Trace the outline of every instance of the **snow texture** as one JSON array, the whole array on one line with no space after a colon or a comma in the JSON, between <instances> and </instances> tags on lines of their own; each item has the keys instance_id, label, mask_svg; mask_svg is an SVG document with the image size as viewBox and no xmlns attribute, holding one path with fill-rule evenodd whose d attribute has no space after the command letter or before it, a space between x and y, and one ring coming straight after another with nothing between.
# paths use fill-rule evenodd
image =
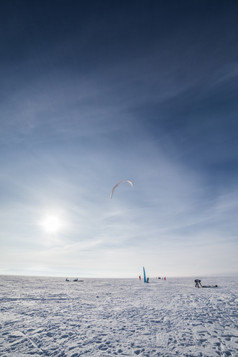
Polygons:
<instances>
[{"instance_id":1,"label":"snow texture","mask_svg":"<svg viewBox=\"0 0 238 357\"><path fill-rule=\"evenodd\" d=\"M194 288L193 278L166 279L167 281L152 279L148 285L136 279L86 279L82 282L66 282L64 278L44 278L0 276L0 356L56 356L60 357L67 356L73 357L82 356L171 356L238 356L238 313L237 309L238 297L238 278L224 278L202 279L202 284L218 284L218 288L210 289Z\"/></svg>"}]
</instances>

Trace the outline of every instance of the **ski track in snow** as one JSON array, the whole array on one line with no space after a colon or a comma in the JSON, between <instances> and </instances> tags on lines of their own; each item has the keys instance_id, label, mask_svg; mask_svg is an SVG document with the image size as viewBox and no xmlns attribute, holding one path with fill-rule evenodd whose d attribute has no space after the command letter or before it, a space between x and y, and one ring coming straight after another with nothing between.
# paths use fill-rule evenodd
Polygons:
<instances>
[{"instance_id":1,"label":"ski track in snow","mask_svg":"<svg viewBox=\"0 0 238 357\"><path fill-rule=\"evenodd\" d=\"M84 282L67 282L59 278L44 278L0 276L0 356L18 357L25 356L55 356L59 357L68 356L72 357L83 356L198 356L238 356L238 278L230 278L202 279L202 283L218 284L218 289L198 289L194 287L192 278L169 279L165 281L151 279L151 283L147 284L135 279L84 279Z\"/></svg>"}]
</instances>

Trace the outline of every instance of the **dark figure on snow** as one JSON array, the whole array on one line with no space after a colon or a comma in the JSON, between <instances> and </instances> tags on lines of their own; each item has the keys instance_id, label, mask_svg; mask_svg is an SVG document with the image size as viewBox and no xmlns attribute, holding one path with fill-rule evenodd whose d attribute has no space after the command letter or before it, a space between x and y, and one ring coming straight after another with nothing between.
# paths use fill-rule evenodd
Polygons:
<instances>
[{"instance_id":1,"label":"dark figure on snow","mask_svg":"<svg viewBox=\"0 0 238 357\"><path fill-rule=\"evenodd\" d=\"M195 284L195 287L199 288L202 287L201 280L197 279L194 280Z\"/></svg>"}]
</instances>

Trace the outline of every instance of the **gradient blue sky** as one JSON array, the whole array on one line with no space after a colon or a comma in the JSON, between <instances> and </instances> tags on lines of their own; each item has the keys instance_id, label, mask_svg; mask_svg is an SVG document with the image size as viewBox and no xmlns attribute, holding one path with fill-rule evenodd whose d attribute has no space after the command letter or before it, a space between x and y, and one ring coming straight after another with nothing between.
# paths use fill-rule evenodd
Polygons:
<instances>
[{"instance_id":1,"label":"gradient blue sky","mask_svg":"<svg viewBox=\"0 0 238 357\"><path fill-rule=\"evenodd\" d=\"M237 274L238 234L238 41L238 1L105 1L1 0L0 5L0 168L0 274L15 274L102 277L137 277L145 266L149 276L179 276L229 274ZM42 221L53 215L61 221L61 226L56 233L43 228ZM112 200L110 194L112 188L120 179L132 179L135 185L123 184L116 190Z\"/></svg>"}]
</instances>

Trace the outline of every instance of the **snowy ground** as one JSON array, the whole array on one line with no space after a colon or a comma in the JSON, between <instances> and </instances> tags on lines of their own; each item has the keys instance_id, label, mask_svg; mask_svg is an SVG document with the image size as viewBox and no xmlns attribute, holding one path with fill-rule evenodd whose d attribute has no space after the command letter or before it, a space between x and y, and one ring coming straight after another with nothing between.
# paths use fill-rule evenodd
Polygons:
<instances>
[{"instance_id":1,"label":"snowy ground","mask_svg":"<svg viewBox=\"0 0 238 357\"><path fill-rule=\"evenodd\" d=\"M192 278L170 279L163 281L152 279L148 285L136 279L128 279L124 280L116 279L84 279L84 282L67 282L62 278L40 278L0 276L0 356L18 357L31 355L38 356L136 356L238 356L238 278L224 278L202 279L203 284L218 284L218 289L198 289L194 287Z\"/></svg>"}]
</instances>

